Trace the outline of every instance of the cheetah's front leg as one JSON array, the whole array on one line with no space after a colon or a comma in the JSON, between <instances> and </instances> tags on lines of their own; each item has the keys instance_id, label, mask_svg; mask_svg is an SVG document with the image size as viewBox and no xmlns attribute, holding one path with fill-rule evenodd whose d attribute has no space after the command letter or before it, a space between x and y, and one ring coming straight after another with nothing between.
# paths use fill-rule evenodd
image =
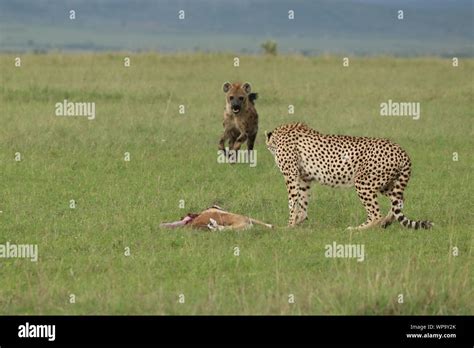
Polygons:
<instances>
[{"instance_id":1,"label":"cheetah's front leg","mask_svg":"<svg viewBox=\"0 0 474 348\"><path fill-rule=\"evenodd\" d=\"M299 222L298 216L300 207L298 197L299 199L299 188L298 181L296 175L286 176L286 185L288 193L288 200L290 216L289 217L288 227L293 227Z\"/></svg>"},{"instance_id":2,"label":"cheetah's front leg","mask_svg":"<svg viewBox=\"0 0 474 348\"><path fill-rule=\"evenodd\" d=\"M304 179L300 176L298 179L298 200L299 208L297 214L296 224L298 224L303 222L308 219L307 218L307 211L309 199L309 192L311 185L310 181L308 181Z\"/></svg>"}]
</instances>

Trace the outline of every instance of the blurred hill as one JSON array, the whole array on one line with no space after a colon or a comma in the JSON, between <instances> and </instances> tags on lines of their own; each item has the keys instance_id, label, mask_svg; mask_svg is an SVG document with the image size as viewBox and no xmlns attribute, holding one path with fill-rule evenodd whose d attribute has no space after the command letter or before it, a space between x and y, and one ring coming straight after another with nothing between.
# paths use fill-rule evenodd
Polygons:
<instances>
[{"instance_id":1,"label":"blurred hill","mask_svg":"<svg viewBox=\"0 0 474 348\"><path fill-rule=\"evenodd\" d=\"M261 52L260 43L272 39L278 42L278 50L285 53L375 55L386 54L404 56L428 55L445 56L473 56L473 2L469 0L297 0L241 0L237 1L221 0L142 0L136 1L114 0L91 1L87 0L18 0L14 1L0 0L0 51L46 51L50 50L81 51L127 50L140 51L222 51L252 53ZM295 10L295 20L288 20L288 10ZM397 20L397 10L404 10L404 20ZM69 20L69 10L76 11L76 20ZM185 20L178 20L179 10L185 10Z\"/></svg>"}]
</instances>

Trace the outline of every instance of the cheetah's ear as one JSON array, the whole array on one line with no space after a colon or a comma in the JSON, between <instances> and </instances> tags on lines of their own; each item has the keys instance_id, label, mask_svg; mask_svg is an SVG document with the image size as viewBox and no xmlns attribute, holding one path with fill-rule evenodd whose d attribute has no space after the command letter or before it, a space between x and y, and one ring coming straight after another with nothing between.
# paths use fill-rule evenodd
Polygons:
<instances>
[{"instance_id":1,"label":"cheetah's ear","mask_svg":"<svg viewBox=\"0 0 474 348\"><path fill-rule=\"evenodd\" d=\"M266 131L264 132L267 140L269 140L272 134L272 132L268 132Z\"/></svg>"},{"instance_id":2,"label":"cheetah's ear","mask_svg":"<svg viewBox=\"0 0 474 348\"><path fill-rule=\"evenodd\" d=\"M242 87L247 94L249 94L251 91L251 84L247 82L245 82L242 86Z\"/></svg>"},{"instance_id":3,"label":"cheetah's ear","mask_svg":"<svg viewBox=\"0 0 474 348\"><path fill-rule=\"evenodd\" d=\"M223 92L226 93L230 90L231 86L231 83L229 82L225 82L222 87Z\"/></svg>"}]
</instances>

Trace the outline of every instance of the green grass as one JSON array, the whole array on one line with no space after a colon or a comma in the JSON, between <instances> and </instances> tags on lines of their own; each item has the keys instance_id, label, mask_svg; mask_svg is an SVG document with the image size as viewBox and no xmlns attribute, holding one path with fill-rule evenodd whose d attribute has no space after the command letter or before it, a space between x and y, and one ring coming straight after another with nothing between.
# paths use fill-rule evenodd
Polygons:
<instances>
[{"instance_id":1,"label":"green grass","mask_svg":"<svg viewBox=\"0 0 474 348\"><path fill-rule=\"evenodd\" d=\"M232 55L131 55L131 68L123 68L123 54L49 55L22 55L22 68L14 68L12 55L0 55L0 243L39 244L39 261L35 263L25 259L0 259L0 314L473 314L473 153L473 60L461 60L459 68L452 68L450 60L433 59L351 58L350 68L343 68L341 57L306 58L297 56L262 57L241 55L241 66L234 69ZM284 181L264 143L263 131L291 121L303 121L322 132L389 138L402 145L411 156L414 171L405 196L405 213L409 218L434 220L436 227L428 231L405 230L397 224L385 230L347 231L345 227L362 223L366 215L353 189L333 189L316 185L312 189L308 222L296 229L286 229L288 210ZM256 142L258 166L217 164L217 143L221 133L224 96L220 87L225 80L249 80L260 95L257 105L260 116L260 132ZM275 230L254 229L236 232L217 232L159 229L159 222L176 220L187 213L199 211L213 204L275 224ZM55 116L54 104L63 100L96 102L96 120ZM379 104L388 100L421 102L421 119L379 116ZM325 244L365 244L366 260L325 258ZM288 104L295 105L295 115L287 115ZM178 114L178 105L186 105L186 115ZM123 161L124 153L131 152L131 162ZM71 198L77 201L76 209L68 208ZM288 304L288 294L294 294L296 303ZM22 162L14 161L15 152L21 152ZM185 294L185 304L177 302L180 293ZM76 295L76 304L69 303L69 294ZM397 303L398 294L404 294L404 304ZM459 162L452 161L453 152L459 153ZM131 248L131 257L124 256L125 247ZM179 200L185 200L185 209L179 209ZM234 256L234 247L239 247L241 256ZM459 248L459 256L453 256L452 248Z\"/></svg>"}]
</instances>

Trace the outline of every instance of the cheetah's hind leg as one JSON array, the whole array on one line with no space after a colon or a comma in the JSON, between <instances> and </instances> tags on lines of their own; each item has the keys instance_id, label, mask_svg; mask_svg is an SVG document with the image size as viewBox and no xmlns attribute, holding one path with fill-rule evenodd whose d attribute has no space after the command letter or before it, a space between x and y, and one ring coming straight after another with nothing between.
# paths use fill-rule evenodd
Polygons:
<instances>
[{"instance_id":1,"label":"cheetah's hind leg","mask_svg":"<svg viewBox=\"0 0 474 348\"><path fill-rule=\"evenodd\" d=\"M396 219L392 209L390 207L388 214L382 220L380 225L382 228L386 228L392 224ZM380 190L380 193L390 198L392 197L395 184L395 181L392 181Z\"/></svg>"},{"instance_id":2,"label":"cheetah's hind leg","mask_svg":"<svg viewBox=\"0 0 474 348\"><path fill-rule=\"evenodd\" d=\"M375 189L361 182L356 179L355 185L359 198L367 212L367 220L359 226L355 227L349 227L348 230L364 230L376 226L380 225L383 218L382 217L377 199L377 194Z\"/></svg>"}]
</instances>

